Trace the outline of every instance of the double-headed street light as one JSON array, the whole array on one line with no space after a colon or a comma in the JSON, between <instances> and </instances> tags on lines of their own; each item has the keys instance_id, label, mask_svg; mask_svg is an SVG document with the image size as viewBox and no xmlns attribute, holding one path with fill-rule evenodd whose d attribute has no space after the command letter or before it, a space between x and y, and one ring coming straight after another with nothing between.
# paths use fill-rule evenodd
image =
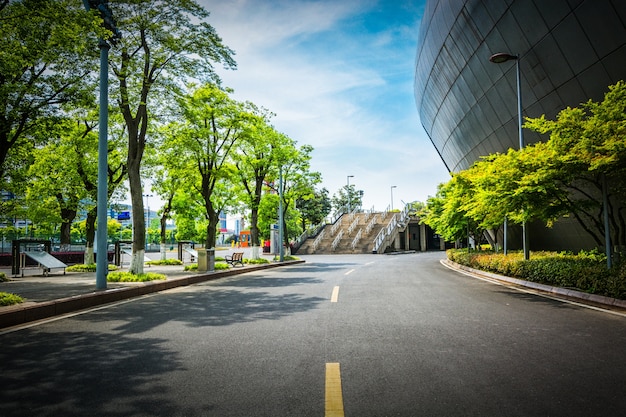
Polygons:
<instances>
[{"instance_id":1,"label":"double-headed street light","mask_svg":"<svg viewBox=\"0 0 626 417\"><path fill-rule=\"evenodd\" d=\"M521 84L520 61L520 55L513 55L505 53L496 53L489 58L489 61L493 63L500 64L512 60L516 60L517 88L518 120L519 147L521 151L524 147L524 143L522 126L523 122L522 109ZM522 225L523 245L524 259L529 260L529 249L527 231L525 221ZM505 237L505 246L506 244L506 235ZM505 235L506 233L506 225L505 227Z\"/></svg>"}]
</instances>

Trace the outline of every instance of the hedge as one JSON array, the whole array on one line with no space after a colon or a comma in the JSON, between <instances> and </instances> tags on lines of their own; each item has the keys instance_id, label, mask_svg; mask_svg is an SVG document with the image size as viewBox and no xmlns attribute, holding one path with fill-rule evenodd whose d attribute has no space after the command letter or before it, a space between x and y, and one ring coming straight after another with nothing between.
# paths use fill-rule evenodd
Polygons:
<instances>
[{"instance_id":1,"label":"hedge","mask_svg":"<svg viewBox=\"0 0 626 417\"><path fill-rule=\"evenodd\" d=\"M447 256L451 261L477 269L534 282L560 287L571 288L590 293L622 299L626 299L626 262L618 262L611 270L607 269L605 256L594 251L590 252L581 252L577 254L550 252L532 252L530 260L524 260L522 252L510 252L506 255L499 253L478 251L469 253L466 249L452 249L447 251Z\"/></svg>"}]
</instances>

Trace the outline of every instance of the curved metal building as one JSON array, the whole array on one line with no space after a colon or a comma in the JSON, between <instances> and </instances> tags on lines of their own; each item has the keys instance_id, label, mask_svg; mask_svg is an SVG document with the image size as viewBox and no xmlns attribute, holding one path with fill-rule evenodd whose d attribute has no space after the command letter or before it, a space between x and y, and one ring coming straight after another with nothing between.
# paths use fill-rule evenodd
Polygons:
<instances>
[{"instance_id":1,"label":"curved metal building","mask_svg":"<svg viewBox=\"0 0 626 417\"><path fill-rule=\"evenodd\" d=\"M559 111L568 106L577 106L588 99L601 100L609 85L626 78L626 0L428 0L421 25L416 64L415 83L416 103L423 126L448 169L454 172L467 168L481 156L519 147L516 72L516 61L493 64L488 58L495 53L506 53L519 56L523 116L554 118ZM537 133L524 130L525 143L531 143L541 139Z\"/></svg>"}]
</instances>

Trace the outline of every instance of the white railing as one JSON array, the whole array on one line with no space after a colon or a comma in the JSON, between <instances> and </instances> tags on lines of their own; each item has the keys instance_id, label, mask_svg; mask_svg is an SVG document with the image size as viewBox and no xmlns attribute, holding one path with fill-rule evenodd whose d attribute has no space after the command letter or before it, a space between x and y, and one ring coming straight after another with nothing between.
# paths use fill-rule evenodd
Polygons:
<instances>
[{"instance_id":1,"label":"white railing","mask_svg":"<svg viewBox=\"0 0 626 417\"><path fill-rule=\"evenodd\" d=\"M343 235L343 231L344 230L340 231L333 241L332 244L332 250L334 251L341 240Z\"/></svg>"},{"instance_id":2,"label":"white railing","mask_svg":"<svg viewBox=\"0 0 626 417\"><path fill-rule=\"evenodd\" d=\"M359 230L356 235L351 244L351 247L353 251L361 238L362 233L362 229L359 229Z\"/></svg>"},{"instance_id":3,"label":"white railing","mask_svg":"<svg viewBox=\"0 0 626 417\"><path fill-rule=\"evenodd\" d=\"M315 252L319 246L320 243L324 236L325 232L326 229L323 229L318 235L314 241L313 246L313 252Z\"/></svg>"},{"instance_id":4,"label":"white railing","mask_svg":"<svg viewBox=\"0 0 626 417\"><path fill-rule=\"evenodd\" d=\"M340 219L335 222L336 223L332 226L331 231L331 236L335 234L341 225L341 219Z\"/></svg>"},{"instance_id":5,"label":"white railing","mask_svg":"<svg viewBox=\"0 0 626 417\"><path fill-rule=\"evenodd\" d=\"M394 228L399 227L405 227L405 222L408 218L410 209L409 205L406 205L403 210L399 213L394 213L387 226L382 229L378 234L374 241L373 252L377 253L380 249L385 247L390 244L390 241L393 235Z\"/></svg>"},{"instance_id":6,"label":"white railing","mask_svg":"<svg viewBox=\"0 0 626 417\"><path fill-rule=\"evenodd\" d=\"M366 233L366 235L370 233L376 223L378 218L378 214L375 214L371 221L370 221L366 227L365 235Z\"/></svg>"},{"instance_id":7,"label":"white railing","mask_svg":"<svg viewBox=\"0 0 626 417\"><path fill-rule=\"evenodd\" d=\"M397 220L397 216L393 215L387 226L381 229L374 241L373 252L377 253L381 247L386 246L394 228L395 228L398 223Z\"/></svg>"},{"instance_id":8,"label":"white railing","mask_svg":"<svg viewBox=\"0 0 626 417\"><path fill-rule=\"evenodd\" d=\"M357 217L350 225L347 231L348 235L351 235L354 229L355 229L359 222L359 220Z\"/></svg>"}]
</instances>

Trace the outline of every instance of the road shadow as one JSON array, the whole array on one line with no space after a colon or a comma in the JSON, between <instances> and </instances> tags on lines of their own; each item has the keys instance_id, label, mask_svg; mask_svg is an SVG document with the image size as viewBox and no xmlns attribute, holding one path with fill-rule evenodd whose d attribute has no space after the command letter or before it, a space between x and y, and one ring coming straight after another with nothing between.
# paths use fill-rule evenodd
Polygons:
<instances>
[{"instance_id":1,"label":"road shadow","mask_svg":"<svg viewBox=\"0 0 626 417\"><path fill-rule=\"evenodd\" d=\"M242 276L244 275L224 281L212 282L209 285L213 287L231 287L254 288L284 287L291 286L321 283L325 281L315 278L306 277L290 278L257 276Z\"/></svg>"},{"instance_id":2,"label":"road shadow","mask_svg":"<svg viewBox=\"0 0 626 417\"><path fill-rule=\"evenodd\" d=\"M244 288L240 289L219 288L214 285L196 285L179 289L175 292L161 293L133 303L125 304L123 312L113 308L93 312L87 315L79 316L75 319L99 322L120 321L124 323L113 329L124 334L134 334L144 332L171 321L179 322L191 327L223 326L260 320L277 320L286 316L317 308L320 303L328 300L320 297L307 297L297 293L273 294L263 291L249 291Z\"/></svg>"},{"instance_id":3,"label":"road shadow","mask_svg":"<svg viewBox=\"0 0 626 417\"><path fill-rule=\"evenodd\" d=\"M128 337L119 334L84 331L68 332L49 332L43 335L36 330L28 329L2 336L0 387L0 416L35 416L83 415L87 416L174 415L180 413L180 406L168 400L161 394L169 390L163 381L163 375L181 369L181 362L176 352L163 348L164 339Z\"/></svg>"}]
</instances>

